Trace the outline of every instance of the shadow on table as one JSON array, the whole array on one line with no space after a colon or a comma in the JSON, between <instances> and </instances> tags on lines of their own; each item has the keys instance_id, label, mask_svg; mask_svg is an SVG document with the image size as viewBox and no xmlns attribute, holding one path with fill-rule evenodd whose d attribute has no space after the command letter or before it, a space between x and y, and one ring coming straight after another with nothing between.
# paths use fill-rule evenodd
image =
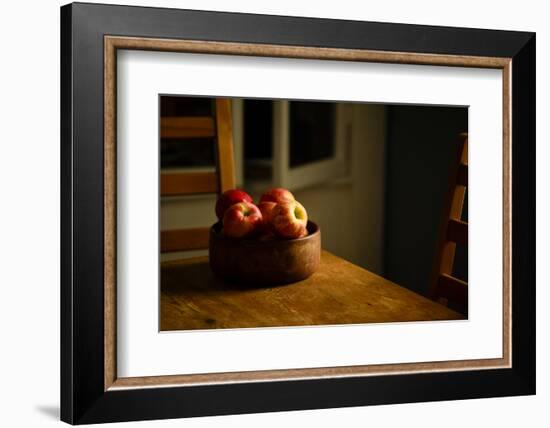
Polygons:
<instances>
[{"instance_id":1,"label":"shadow on table","mask_svg":"<svg viewBox=\"0 0 550 428\"><path fill-rule=\"evenodd\" d=\"M211 269L207 257L203 258L195 258L184 261L180 264L169 264L161 268L161 288L163 293L175 294L179 294L183 292L189 293L193 293L229 291L242 291L251 290L259 288L273 288L282 287L289 284L272 284L268 286L259 286L252 283L244 283L237 281L222 280L213 273Z\"/></svg>"}]
</instances>

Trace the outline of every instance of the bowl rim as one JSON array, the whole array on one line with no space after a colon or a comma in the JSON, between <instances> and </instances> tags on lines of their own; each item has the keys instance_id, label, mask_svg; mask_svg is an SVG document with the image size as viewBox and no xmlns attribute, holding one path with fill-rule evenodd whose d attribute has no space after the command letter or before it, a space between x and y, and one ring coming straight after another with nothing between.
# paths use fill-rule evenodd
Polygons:
<instances>
[{"instance_id":1,"label":"bowl rim","mask_svg":"<svg viewBox=\"0 0 550 428\"><path fill-rule=\"evenodd\" d=\"M253 238L237 238L224 235L217 231L216 228L221 225L221 221L214 223L210 228L210 235L215 237L219 239L224 239L229 241L248 242L258 243L265 244L270 244L283 242L287 243L304 241L309 239L313 239L320 234L321 229L318 224L308 219L306 226L309 232L311 226L314 230L314 231L303 237L291 239L282 239L267 241L261 241L257 239Z\"/></svg>"}]
</instances>

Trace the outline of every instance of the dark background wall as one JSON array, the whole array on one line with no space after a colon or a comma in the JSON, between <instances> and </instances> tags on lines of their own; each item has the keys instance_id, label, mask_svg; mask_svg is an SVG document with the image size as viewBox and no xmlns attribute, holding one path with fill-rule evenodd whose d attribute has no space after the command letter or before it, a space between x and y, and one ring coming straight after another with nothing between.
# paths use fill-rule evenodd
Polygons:
<instances>
[{"instance_id":1,"label":"dark background wall","mask_svg":"<svg viewBox=\"0 0 550 428\"><path fill-rule=\"evenodd\" d=\"M397 105L388 107L388 133L386 193L386 216L385 277L418 293L424 294L428 291L429 280L434 259L436 235L442 214L444 197L448 189L449 171L458 143L458 134L468 130L468 117L467 108L402 106ZM467 280L467 255L465 249L459 248L455 260L455 274L460 278ZM467 213L467 204L463 210Z\"/></svg>"}]
</instances>

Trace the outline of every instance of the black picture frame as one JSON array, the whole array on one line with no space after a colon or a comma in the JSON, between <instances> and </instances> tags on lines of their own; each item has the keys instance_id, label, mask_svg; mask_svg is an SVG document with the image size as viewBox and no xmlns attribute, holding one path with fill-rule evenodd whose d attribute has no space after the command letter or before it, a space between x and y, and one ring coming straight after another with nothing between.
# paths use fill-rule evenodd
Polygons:
<instances>
[{"instance_id":1,"label":"black picture frame","mask_svg":"<svg viewBox=\"0 0 550 428\"><path fill-rule=\"evenodd\" d=\"M535 42L535 33L290 17L76 3L61 7L61 420L77 424L354 406L535 394ZM104 233L103 64L105 35L356 49L434 54L503 57L512 58L512 267L512 367L506 369L457 371L357 377L133 389L104 391L104 241Z\"/></svg>"}]
</instances>

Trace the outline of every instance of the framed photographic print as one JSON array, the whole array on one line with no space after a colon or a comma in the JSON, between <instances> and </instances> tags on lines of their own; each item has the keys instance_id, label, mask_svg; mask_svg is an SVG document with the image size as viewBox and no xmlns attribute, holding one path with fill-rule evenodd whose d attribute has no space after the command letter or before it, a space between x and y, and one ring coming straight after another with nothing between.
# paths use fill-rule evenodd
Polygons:
<instances>
[{"instance_id":1,"label":"framed photographic print","mask_svg":"<svg viewBox=\"0 0 550 428\"><path fill-rule=\"evenodd\" d=\"M535 37L533 33L75 3L61 8L61 185L62 189L61 420L75 424L535 394Z\"/></svg>"}]
</instances>

